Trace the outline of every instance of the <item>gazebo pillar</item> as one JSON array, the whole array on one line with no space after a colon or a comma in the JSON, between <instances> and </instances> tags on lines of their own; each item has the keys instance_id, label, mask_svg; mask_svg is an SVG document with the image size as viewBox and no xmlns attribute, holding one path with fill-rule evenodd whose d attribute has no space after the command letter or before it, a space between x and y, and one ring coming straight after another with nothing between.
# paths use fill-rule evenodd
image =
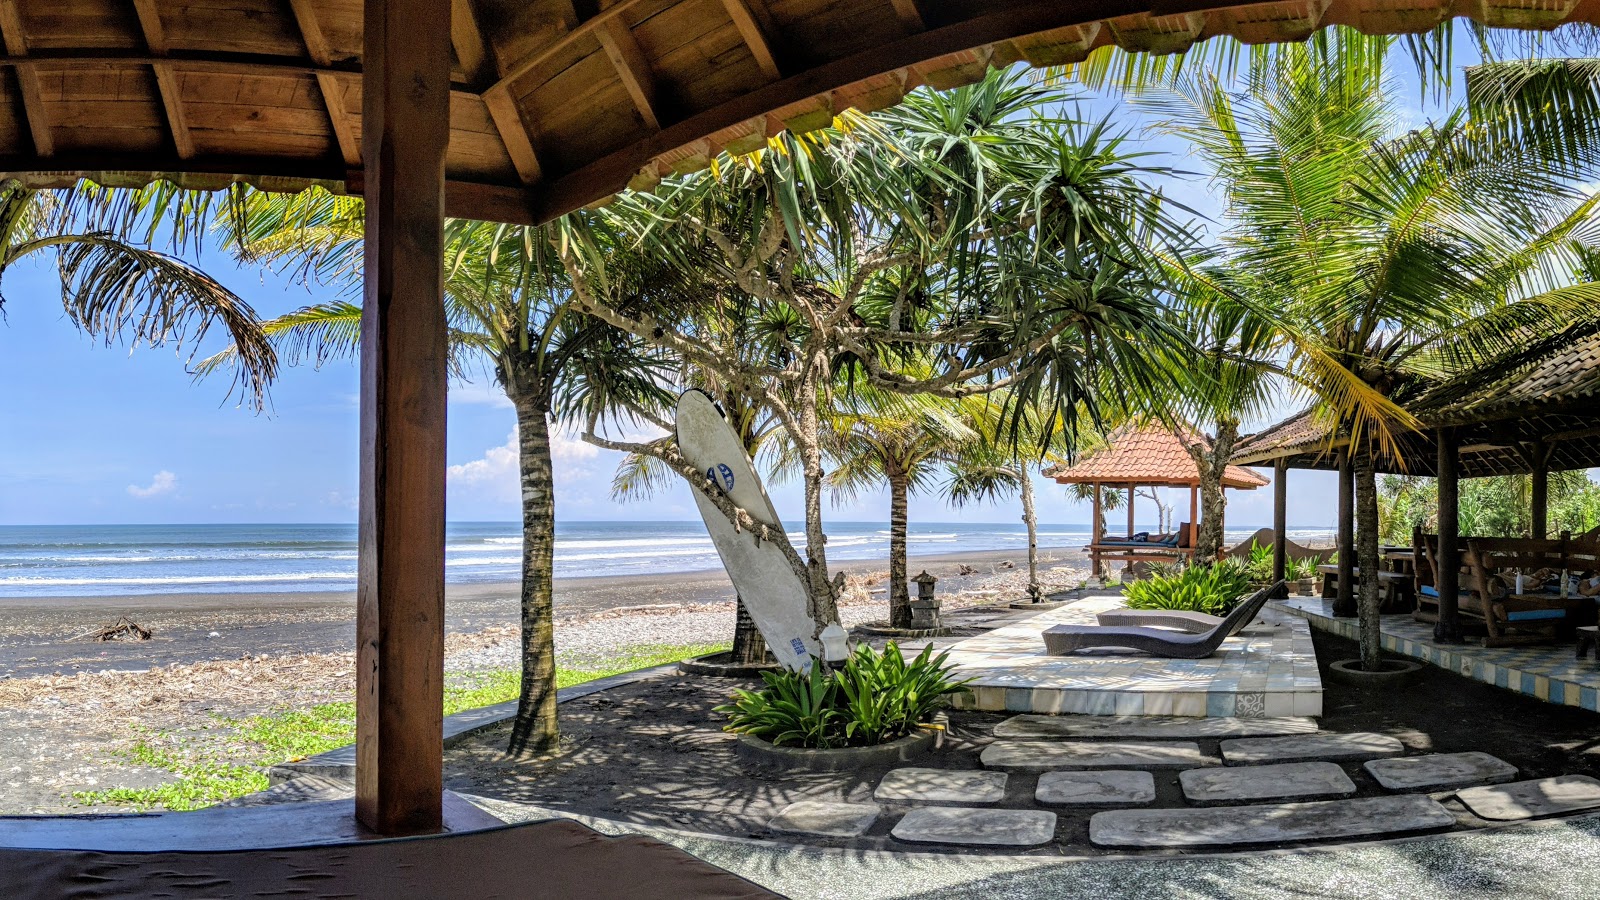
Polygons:
<instances>
[{"instance_id":1,"label":"gazebo pillar","mask_svg":"<svg viewBox=\"0 0 1600 900\"><path fill-rule=\"evenodd\" d=\"M1286 556L1287 552L1286 521L1287 489L1286 482L1288 469L1287 458L1281 457L1274 462L1274 511L1273 580L1281 586L1277 596L1281 599L1288 597L1286 581Z\"/></svg>"},{"instance_id":2,"label":"gazebo pillar","mask_svg":"<svg viewBox=\"0 0 1600 900\"><path fill-rule=\"evenodd\" d=\"M1134 507L1136 486L1130 485L1127 490L1127 526L1126 537L1131 538L1134 533L1135 525L1135 516ZM1129 573L1133 572L1134 561L1130 559L1125 562L1124 570Z\"/></svg>"},{"instance_id":3,"label":"gazebo pillar","mask_svg":"<svg viewBox=\"0 0 1600 900\"><path fill-rule=\"evenodd\" d=\"M442 721L447 361L447 328L442 301L443 200L452 59L450 4L431 0L365 0L363 76L363 180L366 210L360 385L360 507L357 630L357 724L356 815L362 824L383 836L435 832L442 828Z\"/></svg>"},{"instance_id":4,"label":"gazebo pillar","mask_svg":"<svg viewBox=\"0 0 1600 900\"><path fill-rule=\"evenodd\" d=\"M1091 528L1091 546L1098 546L1104 536L1102 502L1102 490L1100 482L1095 482L1091 485L1093 493L1093 520ZM1099 551L1095 550L1091 552L1092 575L1096 577L1103 575L1103 566Z\"/></svg>"},{"instance_id":5,"label":"gazebo pillar","mask_svg":"<svg viewBox=\"0 0 1600 900\"><path fill-rule=\"evenodd\" d=\"M1338 520L1337 546L1338 558L1338 583L1333 612L1336 617L1355 617L1357 613L1354 590L1354 561L1355 551L1354 528L1354 482L1353 463L1349 449L1340 451L1339 462Z\"/></svg>"},{"instance_id":6,"label":"gazebo pillar","mask_svg":"<svg viewBox=\"0 0 1600 900\"><path fill-rule=\"evenodd\" d=\"M1436 432L1438 517L1438 564L1434 573L1434 582L1438 595L1438 615L1434 631L1435 641L1441 643L1461 643L1459 616L1459 451L1453 429L1441 428Z\"/></svg>"},{"instance_id":7,"label":"gazebo pillar","mask_svg":"<svg viewBox=\"0 0 1600 900\"><path fill-rule=\"evenodd\" d=\"M1541 440L1524 446L1524 456L1529 466L1531 475L1530 496L1530 538L1542 540L1548 538L1549 464L1551 445Z\"/></svg>"}]
</instances>

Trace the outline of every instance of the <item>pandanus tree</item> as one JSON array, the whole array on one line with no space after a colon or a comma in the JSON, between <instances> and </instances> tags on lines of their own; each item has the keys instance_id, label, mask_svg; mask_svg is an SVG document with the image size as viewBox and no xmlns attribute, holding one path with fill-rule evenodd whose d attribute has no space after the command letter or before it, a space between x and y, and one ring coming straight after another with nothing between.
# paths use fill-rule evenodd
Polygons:
<instances>
[{"instance_id":1,"label":"pandanus tree","mask_svg":"<svg viewBox=\"0 0 1600 900\"><path fill-rule=\"evenodd\" d=\"M124 340L132 345L190 344L191 355L218 324L238 349L237 386L245 403L259 407L277 368L277 358L249 304L211 276L177 256L153 248L164 241L180 252L199 248L195 223L204 221L230 199L157 186L141 190L103 189L88 183L69 191L37 191L13 179L0 180L0 276L23 260L53 259L60 273L63 308L68 320L85 332L109 344Z\"/></svg>"},{"instance_id":2,"label":"pandanus tree","mask_svg":"<svg viewBox=\"0 0 1600 900\"><path fill-rule=\"evenodd\" d=\"M460 379L487 372L515 408L523 534L521 566L521 689L508 752L526 756L554 750L559 737L556 701L553 602L553 561L555 542L555 493L551 433L558 424L663 409L672 398L660 385L670 377L669 362L636 339L575 308L563 269L553 254L550 230L451 220L446 226L445 297L453 374ZM364 208L359 200L314 191L291 197L256 194L233 242L248 258L295 269L306 278L355 290L360 284ZM305 307L264 323L271 340L290 361L352 358L359 350L361 308L346 300L334 300ZM651 271L648 260L635 259L633 269L618 260L612 275L638 303L651 303L650 294L672 289L671 273ZM208 370L228 365L233 358L227 351L207 361Z\"/></svg>"},{"instance_id":3,"label":"pandanus tree","mask_svg":"<svg viewBox=\"0 0 1600 900\"><path fill-rule=\"evenodd\" d=\"M1226 213L1220 251L1228 267L1251 285L1235 297L1270 318L1284 376L1316 402L1319 416L1351 449L1356 482L1357 567L1378 571L1376 468L1385 459L1395 463L1396 435L1416 425L1401 403L1421 385L1517 359L1600 315L1600 284L1573 278L1575 257L1595 248L1597 200L1583 189L1595 166L1592 140L1563 141L1558 132L1508 125L1500 110L1453 109L1436 121L1402 132L1398 87L1387 67L1392 40L1331 28L1302 45L1281 48L1236 81L1216 72L1191 71L1154 104L1165 130L1189 140L1195 159L1223 190ZM1367 669L1380 666L1377 579L1362 579L1359 597L1362 661Z\"/></svg>"},{"instance_id":4,"label":"pandanus tree","mask_svg":"<svg viewBox=\"0 0 1600 900\"><path fill-rule=\"evenodd\" d=\"M826 483L822 422L846 376L888 393L958 399L1010 387L1023 399L1055 397L1060 409L1050 413L1074 429L1109 400L1098 391L1101 366L1154 384L1147 348L1175 340L1163 320L1157 283L1141 265L1145 235L1166 228L1159 199L1140 178L1148 173L1102 129L1059 122L1043 115L1059 96L997 74L977 85L948 93L918 92L884 115L842 117L837 127L805 135L784 134L753 155L721 158L709 173L663 182L651 194L625 194L606 208L569 218L570 232L559 244L580 308L730 384L744 385L781 424L795 455L804 489L804 557L780 529L761 523L719 497L730 519L780 548L809 593L809 612L819 632L837 617L835 589L827 565L821 500ZM689 278L706 278L718 285L668 313L638 316L619 309L609 269L618 248L639 248L669 260ZM744 319L784 321L776 354L731 352L712 339L725 322ZM618 441L593 433L585 437L615 449L655 455L692 483L706 489L704 477L666 445Z\"/></svg>"}]
</instances>

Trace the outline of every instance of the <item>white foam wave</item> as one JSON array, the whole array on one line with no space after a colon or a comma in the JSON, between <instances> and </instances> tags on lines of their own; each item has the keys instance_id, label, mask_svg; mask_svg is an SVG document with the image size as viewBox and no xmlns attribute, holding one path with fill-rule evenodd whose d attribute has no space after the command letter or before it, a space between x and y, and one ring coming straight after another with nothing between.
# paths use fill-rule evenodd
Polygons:
<instances>
[{"instance_id":1,"label":"white foam wave","mask_svg":"<svg viewBox=\"0 0 1600 900\"><path fill-rule=\"evenodd\" d=\"M194 585L209 584L292 582L319 580L353 580L357 577L354 572L282 573L243 575L120 577L84 578L49 577L30 577L0 578L0 585L35 586L151 585L174 584Z\"/></svg>"}]
</instances>

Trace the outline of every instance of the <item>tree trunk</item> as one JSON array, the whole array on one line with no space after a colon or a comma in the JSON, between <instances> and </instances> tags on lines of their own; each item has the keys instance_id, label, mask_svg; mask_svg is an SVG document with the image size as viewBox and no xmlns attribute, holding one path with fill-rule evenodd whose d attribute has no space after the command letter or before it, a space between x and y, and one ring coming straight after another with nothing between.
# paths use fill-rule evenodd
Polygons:
<instances>
[{"instance_id":1,"label":"tree trunk","mask_svg":"<svg viewBox=\"0 0 1600 900\"><path fill-rule=\"evenodd\" d=\"M1200 522L1197 532L1193 559L1197 562L1209 563L1215 561L1220 555L1224 538L1226 500L1223 484L1227 463L1237 442L1239 423L1229 418L1218 421L1218 432L1209 453L1198 443L1186 445L1197 468L1201 506Z\"/></svg>"},{"instance_id":2,"label":"tree trunk","mask_svg":"<svg viewBox=\"0 0 1600 900\"><path fill-rule=\"evenodd\" d=\"M822 495L825 476L819 439L820 429L818 410L818 381L827 368L824 360L812 359L807 373L796 389L796 419L799 429L791 436L801 461L803 478L807 567L809 575L810 615L816 626L817 637L828 624L838 620L836 599L827 564L822 516Z\"/></svg>"},{"instance_id":3,"label":"tree trunk","mask_svg":"<svg viewBox=\"0 0 1600 900\"><path fill-rule=\"evenodd\" d=\"M1037 522L1029 465L1020 461L1018 467L1021 483L1022 520L1026 526L1027 536L1028 581L1027 594L1031 602L1041 602L1043 597L1038 574Z\"/></svg>"},{"instance_id":4,"label":"tree trunk","mask_svg":"<svg viewBox=\"0 0 1600 900\"><path fill-rule=\"evenodd\" d=\"M890 491L890 497L889 600L890 626L898 628L910 628L912 619L908 583L908 502L909 480L903 471L890 464L886 469Z\"/></svg>"},{"instance_id":5,"label":"tree trunk","mask_svg":"<svg viewBox=\"0 0 1600 900\"><path fill-rule=\"evenodd\" d=\"M520 476L523 517L523 539L521 601L522 646L521 653L522 680L517 714L513 724L508 753L517 756L534 756L555 750L559 740L553 635L553 551L555 542L553 472L548 423L548 396L542 391L512 397L518 415Z\"/></svg>"},{"instance_id":6,"label":"tree trunk","mask_svg":"<svg viewBox=\"0 0 1600 900\"><path fill-rule=\"evenodd\" d=\"M743 598L736 595L736 619L730 661L733 665L756 665L765 663L768 651L766 643L744 603Z\"/></svg>"},{"instance_id":7,"label":"tree trunk","mask_svg":"<svg viewBox=\"0 0 1600 900\"><path fill-rule=\"evenodd\" d=\"M1378 509L1375 470L1370 453L1360 452L1354 461L1357 562L1360 573L1357 577L1359 586L1358 607L1361 661L1363 670L1375 671L1379 668L1381 656L1381 634L1379 614L1379 570Z\"/></svg>"}]
</instances>

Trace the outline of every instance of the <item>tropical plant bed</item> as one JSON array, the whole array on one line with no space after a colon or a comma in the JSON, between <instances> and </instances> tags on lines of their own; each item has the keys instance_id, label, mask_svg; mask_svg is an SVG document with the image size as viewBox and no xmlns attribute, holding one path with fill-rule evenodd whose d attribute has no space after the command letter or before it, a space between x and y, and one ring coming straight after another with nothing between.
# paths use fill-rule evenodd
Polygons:
<instances>
[{"instance_id":1,"label":"tropical plant bed","mask_svg":"<svg viewBox=\"0 0 1600 900\"><path fill-rule=\"evenodd\" d=\"M878 745L824 749L777 746L750 734L739 734L735 752L744 760L757 765L770 766L785 770L823 772L854 771L869 767L909 762L938 747L948 723L948 717L941 713L909 735Z\"/></svg>"},{"instance_id":2,"label":"tropical plant bed","mask_svg":"<svg viewBox=\"0 0 1600 900\"><path fill-rule=\"evenodd\" d=\"M731 650L699 656L679 661L678 668L683 674L730 678L758 678L762 672L774 671L780 666L768 655L768 662L756 663L736 663L732 661Z\"/></svg>"}]
</instances>

